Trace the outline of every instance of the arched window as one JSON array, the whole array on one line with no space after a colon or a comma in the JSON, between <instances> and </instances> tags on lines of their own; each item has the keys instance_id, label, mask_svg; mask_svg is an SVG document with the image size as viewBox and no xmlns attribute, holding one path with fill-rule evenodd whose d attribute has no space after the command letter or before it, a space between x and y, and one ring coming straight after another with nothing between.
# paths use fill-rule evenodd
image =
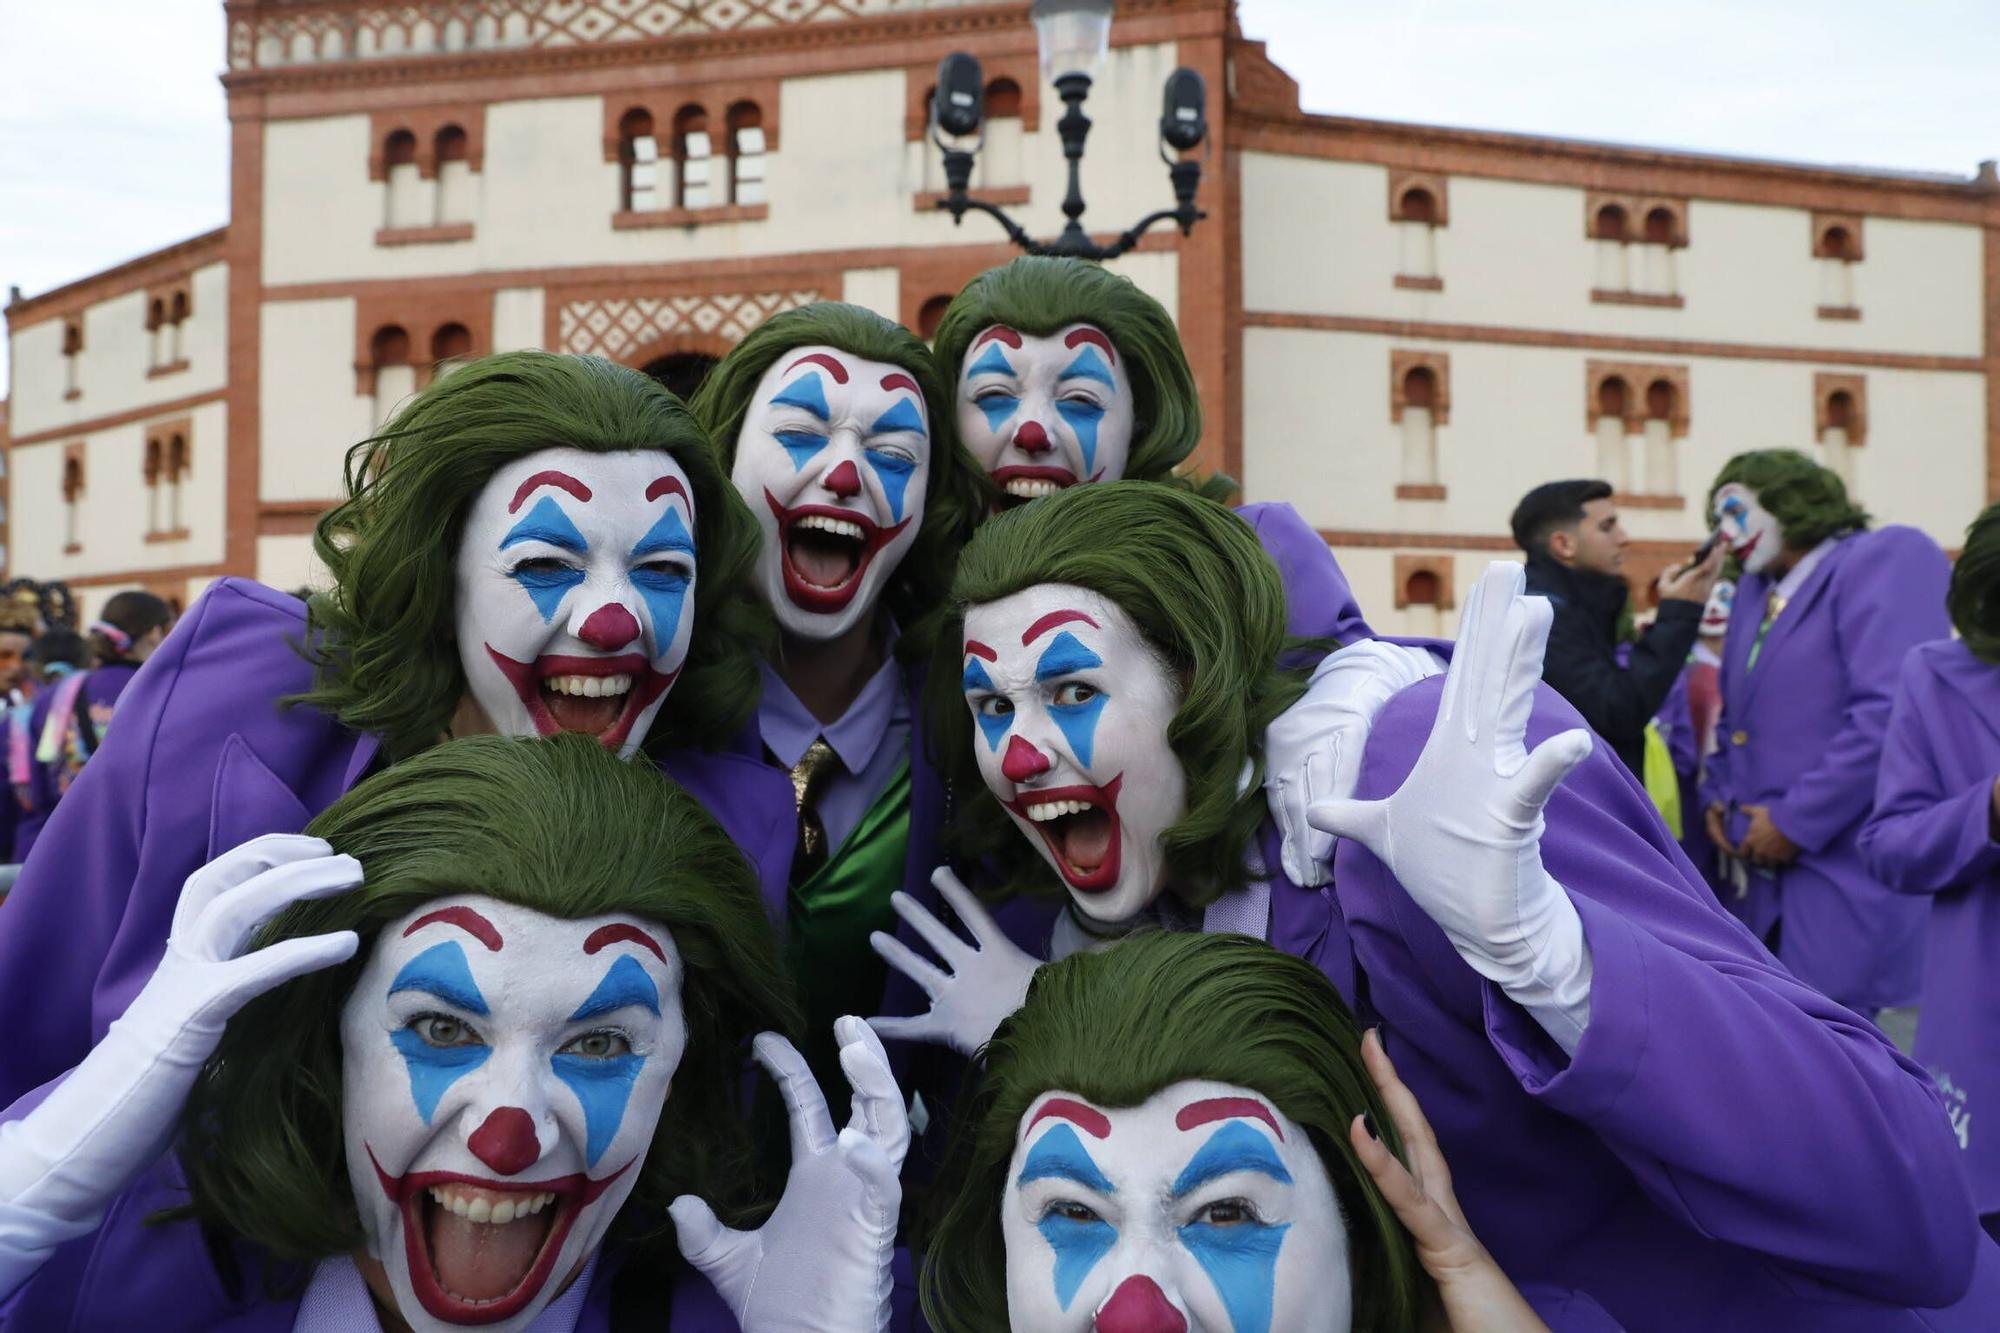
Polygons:
<instances>
[{"instance_id":1,"label":"arched window","mask_svg":"<svg viewBox=\"0 0 2000 1333\"><path fill-rule=\"evenodd\" d=\"M428 225L433 220L421 179L421 171L418 161L418 142L414 133L407 129L397 129L385 137L383 150L386 175L386 192L384 226L388 228L404 228Z\"/></svg>"},{"instance_id":2,"label":"arched window","mask_svg":"<svg viewBox=\"0 0 2000 1333\"><path fill-rule=\"evenodd\" d=\"M149 435L145 441L143 477L147 491L147 533L158 533L161 529L161 485L165 469L165 445L162 439L155 435Z\"/></svg>"},{"instance_id":3,"label":"arched window","mask_svg":"<svg viewBox=\"0 0 2000 1333\"><path fill-rule=\"evenodd\" d=\"M1626 210L1618 204L1606 204L1598 209L1593 223L1592 234L1595 240L1623 243L1629 238L1629 220Z\"/></svg>"},{"instance_id":4,"label":"arched window","mask_svg":"<svg viewBox=\"0 0 2000 1333\"><path fill-rule=\"evenodd\" d=\"M711 176L713 151L705 109L697 106L686 106L677 113L674 122L674 148L679 180L679 208L690 209L707 208L715 202Z\"/></svg>"},{"instance_id":5,"label":"arched window","mask_svg":"<svg viewBox=\"0 0 2000 1333\"><path fill-rule=\"evenodd\" d=\"M1630 238L1630 220L1626 209L1619 204L1608 203L1596 209L1591 227L1595 256L1594 292L1626 292L1630 285L1630 266L1627 253L1627 243Z\"/></svg>"},{"instance_id":6,"label":"arched window","mask_svg":"<svg viewBox=\"0 0 2000 1333\"><path fill-rule=\"evenodd\" d=\"M619 127L621 178L621 208L627 211L650 211L658 208L657 178L658 147L652 114L644 108L631 108L620 118Z\"/></svg>"},{"instance_id":7,"label":"arched window","mask_svg":"<svg viewBox=\"0 0 2000 1333\"><path fill-rule=\"evenodd\" d=\"M1630 449L1627 440L1627 422L1631 393L1624 379L1610 375L1599 382L1595 394L1595 410L1592 424L1597 450L1597 473L1618 492L1629 491Z\"/></svg>"},{"instance_id":8,"label":"arched window","mask_svg":"<svg viewBox=\"0 0 2000 1333\"><path fill-rule=\"evenodd\" d=\"M952 299L951 294L937 294L927 299L918 310L916 330L921 338L928 343L934 339L938 328Z\"/></svg>"},{"instance_id":9,"label":"arched window","mask_svg":"<svg viewBox=\"0 0 2000 1333\"><path fill-rule=\"evenodd\" d=\"M168 363L172 359L168 349L171 339L167 324L166 304L163 299L155 297L148 304L146 327L149 337L149 368L157 369Z\"/></svg>"},{"instance_id":10,"label":"arched window","mask_svg":"<svg viewBox=\"0 0 2000 1333\"><path fill-rule=\"evenodd\" d=\"M410 338L400 325L387 325L377 330L370 340L370 365L372 384L374 423L378 427L386 421L396 406L417 388Z\"/></svg>"},{"instance_id":11,"label":"arched window","mask_svg":"<svg viewBox=\"0 0 2000 1333\"><path fill-rule=\"evenodd\" d=\"M1392 561L1392 602L1400 616L1402 632L1423 636L1436 636L1444 629L1443 613L1453 607L1453 561L1449 555L1398 555Z\"/></svg>"},{"instance_id":12,"label":"arched window","mask_svg":"<svg viewBox=\"0 0 2000 1333\"><path fill-rule=\"evenodd\" d=\"M1664 207L1655 207L1647 213L1644 224L1644 238L1647 243L1661 245L1672 245L1676 234L1676 219L1672 211Z\"/></svg>"},{"instance_id":13,"label":"arched window","mask_svg":"<svg viewBox=\"0 0 2000 1333\"><path fill-rule=\"evenodd\" d=\"M438 130L434 139L437 182L436 223L441 224L470 221L473 215L469 153L469 138L465 130L457 124L447 124Z\"/></svg>"},{"instance_id":14,"label":"arched window","mask_svg":"<svg viewBox=\"0 0 2000 1333\"><path fill-rule=\"evenodd\" d=\"M1446 498L1439 460L1437 432L1449 419L1449 355L1429 350L1392 349L1390 355L1390 416L1398 431L1400 456L1396 494L1397 499L1438 501Z\"/></svg>"},{"instance_id":15,"label":"arched window","mask_svg":"<svg viewBox=\"0 0 2000 1333\"><path fill-rule=\"evenodd\" d=\"M1636 272L1630 274L1638 293L1651 296L1674 296L1678 290L1674 250L1682 241L1681 217L1667 204L1657 204L1648 209L1644 217Z\"/></svg>"},{"instance_id":16,"label":"arched window","mask_svg":"<svg viewBox=\"0 0 2000 1333\"><path fill-rule=\"evenodd\" d=\"M1861 374L1821 373L1815 376L1815 426L1825 465L1835 471L1850 488L1856 484L1856 464L1867 433L1866 382Z\"/></svg>"},{"instance_id":17,"label":"arched window","mask_svg":"<svg viewBox=\"0 0 2000 1333\"><path fill-rule=\"evenodd\" d=\"M1656 496L1673 496L1678 494L1677 458L1673 436L1673 424L1677 414L1678 395L1674 386L1666 379L1656 379L1648 387L1646 393L1646 418L1643 429L1643 485L1645 493Z\"/></svg>"},{"instance_id":18,"label":"arched window","mask_svg":"<svg viewBox=\"0 0 2000 1333\"><path fill-rule=\"evenodd\" d=\"M80 442L66 446L62 475L62 495L64 507L65 554L81 551L79 515L80 501L85 489L84 446Z\"/></svg>"},{"instance_id":19,"label":"arched window","mask_svg":"<svg viewBox=\"0 0 2000 1333\"><path fill-rule=\"evenodd\" d=\"M167 506L166 522L168 532L179 532L183 530L182 484L190 468L189 446L185 435L177 432L171 435L168 441L166 454Z\"/></svg>"},{"instance_id":20,"label":"arched window","mask_svg":"<svg viewBox=\"0 0 2000 1333\"><path fill-rule=\"evenodd\" d=\"M168 362L174 365L185 360L185 326L190 314L190 300L188 290L181 288L173 292L168 309Z\"/></svg>"},{"instance_id":21,"label":"arched window","mask_svg":"<svg viewBox=\"0 0 2000 1333\"><path fill-rule=\"evenodd\" d=\"M1430 191L1419 186L1406 190L1399 201L1398 210L1399 220L1426 225L1435 225L1437 218L1437 203ZM1435 584L1435 576L1425 571L1420 571L1418 576L1428 578Z\"/></svg>"},{"instance_id":22,"label":"arched window","mask_svg":"<svg viewBox=\"0 0 2000 1333\"><path fill-rule=\"evenodd\" d=\"M1406 606L1415 605L1438 606L1442 595L1441 584L1436 574L1427 568L1410 572L1404 583L1403 599Z\"/></svg>"},{"instance_id":23,"label":"arched window","mask_svg":"<svg viewBox=\"0 0 2000 1333\"><path fill-rule=\"evenodd\" d=\"M64 362L65 400L80 397L80 355L84 347L83 323L81 314L65 319L63 333L62 352Z\"/></svg>"},{"instance_id":24,"label":"arched window","mask_svg":"<svg viewBox=\"0 0 2000 1333\"><path fill-rule=\"evenodd\" d=\"M732 201L738 204L757 204L766 202L766 140L761 110L754 102L742 101L731 106L727 114L732 181Z\"/></svg>"},{"instance_id":25,"label":"arched window","mask_svg":"<svg viewBox=\"0 0 2000 1333\"><path fill-rule=\"evenodd\" d=\"M1818 274L1819 296L1819 318L1852 319L1859 317L1855 286L1856 269L1862 259L1862 219L1857 215L1821 215L1814 216L1814 259Z\"/></svg>"},{"instance_id":26,"label":"arched window","mask_svg":"<svg viewBox=\"0 0 2000 1333\"><path fill-rule=\"evenodd\" d=\"M472 356L472 339L469 330L461 323L451 322L440 326L433 334L431 345L432 378L441 378Z\"/></svg>"},{"instance_id":27,"label":"arched window","mask_svg":"<svg viewBox=\"0 0 2000 1333\"><path fill-rule=\"evenodd\" d=\"M977 164L980 175L975 183L982 188L1020 186L1027 182L1025 163L1024 97L1021 86L1012 78L1002 76L990 81L985 90L985 142L978 155Z\"/></svg>"}]
</instances>

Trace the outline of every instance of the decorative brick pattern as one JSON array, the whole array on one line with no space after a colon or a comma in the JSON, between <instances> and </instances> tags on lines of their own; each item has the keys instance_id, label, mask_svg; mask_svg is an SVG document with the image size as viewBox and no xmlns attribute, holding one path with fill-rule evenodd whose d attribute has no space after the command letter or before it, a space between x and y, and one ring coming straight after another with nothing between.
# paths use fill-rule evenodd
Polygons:
<instances>
[{"instance_id":1,"label":"decorative brick pattern","mask_svg":"<svg viewBox=\"0 0 2000 1333\"><path fill-rule=\"evenodd\" d=\"M1586 428L1594 430L1608 400L1622 398L1626 434L1637 434L1654 409L1653 386L1665 382L1670 400L1666 416L1672 438L1685 438L1690 422L1689 374L1686 366L1593 360L1586 361ZM1606 381L1617 380L1621 386L1606 397Z\"/></svg>"},{"instance_id":2,"label":"decorative brick pattern","mask_svg":"<svg viewBox=\"0 0 2000 1333\"><path fill-rule=\"evenodd\" d=\"M478 51L565 47L641 41L961 6L969 0L445 0L357 5L350 0L304 0L240 11L230 20L228 58L232 71Z\"/></svg>"},{"instance_id":3,"label":"decorative brick pattern","mask_svg":"<svg viewBox=\"0 0 2000 1333\"><path fill-rule=\"evenodd\" d=\"M558 315L558 349L568 353L598 355L624 362L639 350L689 335L723 339L733 345L771 316L824 298L817 290L788 290L760 293L654 296L569 301L563 304Z\"/></svg>"}]
</instances>

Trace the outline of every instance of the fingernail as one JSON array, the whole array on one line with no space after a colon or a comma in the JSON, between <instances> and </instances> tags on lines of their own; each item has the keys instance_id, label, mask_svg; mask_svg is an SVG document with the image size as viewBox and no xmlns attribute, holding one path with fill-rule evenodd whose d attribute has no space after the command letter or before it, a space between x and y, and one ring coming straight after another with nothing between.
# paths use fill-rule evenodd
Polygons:
<instances>
[{"instance_id":1,"label":"fingernail","mask_svg":"<svg viewBox=\"0 0 2000 1333\"><path fill-rule=\"evenodd\" d=\"M1370 1138L1380 1142L1381 1136L1371 1113L1363 1112L1363 1125Z\"/></svg>"}]
</instances>

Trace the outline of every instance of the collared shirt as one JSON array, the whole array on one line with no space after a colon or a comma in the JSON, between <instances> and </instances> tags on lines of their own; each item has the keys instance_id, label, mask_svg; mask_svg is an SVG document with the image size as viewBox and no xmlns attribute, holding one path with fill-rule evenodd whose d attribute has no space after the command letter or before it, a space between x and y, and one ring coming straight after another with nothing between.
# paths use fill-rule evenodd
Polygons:
<instances>
[{"instance_id":1,"label":"collared shirt","mask_svg":"<svg viewBox=\"0 0 2000 1333\"><path fill-rule=\"evenodd\" d=\"M350 1256L340 1254L319 1263L301 1302L292 1333L380 1333L381 1326L369 1287ZM573 1333L578 1325L599 1258L593 1253L575 1279L522 1333Z\"/></svg>"},{"instance_id":2,"label":"collared shirt","mask_svg":"<svg viewBox=\"0 0 2000 1333\"><path fill-rule=\"evenodd\" d=\"M838 850L908 757L911 716L901 668L893 656L893 635L888 658L841 717L823 727L768 664L762 664L763 691L757 715L761 740L786 769L796 765L814 741L823 737L840 762L820 790L816 805L830 853Z\"/></svg>"},{"instance_id":3,"label":"collared shirt","mask_svg":"<svg viewBox=\"0 0 2000 1333\"><path fill-rule=\"evenodd\" d=\"M1839 537L1829 537L1824 539L1799 559L1779 581L1774 590L1779 599L1787 601L1794 597L1816 568L1840 541Z\"/></svg>"}]
</instances>

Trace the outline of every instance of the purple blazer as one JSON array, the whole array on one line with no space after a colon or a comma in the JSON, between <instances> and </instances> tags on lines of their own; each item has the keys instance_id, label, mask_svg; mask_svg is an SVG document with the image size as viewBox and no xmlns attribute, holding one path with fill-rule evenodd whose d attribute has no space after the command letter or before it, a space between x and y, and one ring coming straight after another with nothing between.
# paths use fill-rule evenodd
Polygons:
<instances>
[{"instance_id":1,"label":"purple blazer","mask_svg":"<svg viewBox=\"0 0 2000 1333\"><path fill-rule=\"evenodd\" d=\"M1798 977L1865 1016L1885 1006L1915 1004L1922 970L1925 902L1888 889L1864 864L1856 839L1873 802L1883 738L1903 657L1913 646L1950 635L1944 604L1950 564L1936 543L1915 528L1892 526L1840 538L1767 634L1753 671L1746 664L1760 626L1770 585L1761 575L1741 579L1723 651L1718 749L1708 762L1703 793L1709 802L1768 805L1775 825L1804 850L1795 862L1772 875L1751 870L1752 896L1768 900L1750 913L1768 918L1771 897L1781 924L1779 957ZM1740 839L1749 817L1732 812L1729 836Z\"/></svg>"},{"instance_id":2,"label":"purple blazer","mask_svg":"<svg viewBox=\"0 0 2000 1333\"><path fill-rule=\"evenodd\" d=\"M21 815L16 828L13 855L15 862L24 862L61 796L53 767L32 757L47 721L56 689L49 687L40 692L31 707L29 805ZM86 706L109 707L116 704L139 669L136 664L120 661L89 670L80 689L80 695Z\"/></svg>"},{"instance_id":3,"label":"purple blazer","mask_svg":"<svg viewBox=\"0 0 2000 1333\"><path fill-rule=\"evenodd\" d=\"M1992 790L2000 771L2000 667L1977 659L1960 641L1944 640L1922 645L1907 655L1884 746L1874 810L1858 841L1869 870L1894 889L1929 897L1926 967L1915 1055L1939 1084L1969 1171L1976 1203L1983 1214L2000 1212L2000 1133L1986 1122L2000 1116L2000 845L1992 838Z\"/></svg>"},{"instance_id":4,"label":"purple blazer","mask_svg":"<svg viewBox=\"0 0 2000 1333\"><path fill-rule=\"evenodd\" d=\"M10 1015L9 1039L0 1043L0 1104L9 1104L77 1064L136 995L162 956L176 899L187 876L226 849L265 833L297 832L366 773L377 756L377 738L350 730L319 710L277 702L310 686L311 666L294 648L306 629L301 602L249 580L225 578L210 586L133 679L120 704L115 725L56 810L8 899L0 926L0 1012ZM738 756L686 751L665 763L667 772L699 797L758 867L767 904L782 905L789 850L773 855L775 834L792 830L790 782Z\"/></svg>"},{"instance_id":5,"label":"purple blazer","mask_svg":"<svg viewBox=\"0 0 2000 1333\"><path fill-rule=\"evenodd\" d=\"M1364 1024L1382 1023L1391 1054L1436 1130L1468 1221L1515 1279L1586 1291L1629 1330L1841 1331L2000 1328L2000 1250L1980 1232L1949 1125L1931 1081L1873 1028L1793 977L1718 905L1686 864L1636 780L1602 744L1557 790L1548 809L1542 857L1577 905L1594 961L1590 1025L1572 1059L1495 986L1474 973L1383 864L1351 839L1337 843L1333 886L1315 890L1273 880L1268 939L1324 970ZM1432 728L1443 677L1404 689L1376 719L1356 795L1385 797L1408 776ZM1530 746L1583 722L1573 708L1543 685L1529 724ZM1278 865L1276 833L1266 825L1265 864Z\"/></svg>"}]
</instances>

